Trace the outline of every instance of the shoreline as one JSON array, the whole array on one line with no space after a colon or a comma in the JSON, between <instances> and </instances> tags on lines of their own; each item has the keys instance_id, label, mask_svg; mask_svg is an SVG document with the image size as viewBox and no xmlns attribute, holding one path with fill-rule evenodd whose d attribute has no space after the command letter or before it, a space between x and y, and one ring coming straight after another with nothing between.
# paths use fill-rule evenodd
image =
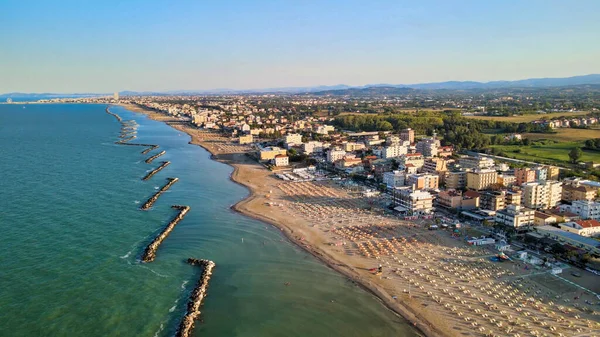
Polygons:
<instances>
[{"instance_id":1,"label":"shoreline","mask_svg":"<svg viewBox=\"0 0 600 337\"><path fill-rule=\"evenodd\" d=\"M171 124L168 120L156 117L168 117L155 111L145 109L129 104L117 104L130 111L143 114L156 121L162 122L176 130L186 133L190 138L189 144L200 146L210 154L210 159L233 167L233 171L230 176L231 181L247 189L249 193L246 197L230 207L234 211L248 217L271 225L279 229L288 240L313 256L333 270L339 273L378 299L386 308L394 313L416 332L421 335L428 337L448 336L439 329L434 327L424 318L399 301L394 301L391 295L386 292L382 287L360 276L354 268L336 259L315 245L307 241L303 241L294 234L294 229L289 226L254 211L247 204L257 200L257 189L250 185L243 182L240 176L240 168L245 161L227 160L222 154L216 154L212 149L201 142L194 139L194 135L186 131L185 126ZM259 165L254 161L253 164ZM245 154L240 154L245 157Z\"/></svg>"}]
</instances>

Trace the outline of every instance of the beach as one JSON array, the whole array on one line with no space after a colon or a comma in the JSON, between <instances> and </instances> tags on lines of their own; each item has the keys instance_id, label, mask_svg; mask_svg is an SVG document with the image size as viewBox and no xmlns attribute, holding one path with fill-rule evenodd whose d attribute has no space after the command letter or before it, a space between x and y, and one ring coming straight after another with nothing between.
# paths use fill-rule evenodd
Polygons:
<instances>
[{"instance_id":1,"label":"beach","mask_svg":"<svg viewBox=\"0 0 600 337\"><path fill-rule=\"evenodd\" d=\"M273 173L247 155L250 146L236 144L233 140L215 132L196 129L171 117L133 105L123 105L126 109L145 114L191 136L191 143L201 146L211 153L213 159L234 166L231 180L248 188L250 196L231 207L240 213L276 226L293 242L379 298L387 307L403 317L427 336L488 336L500 334L541 336L545 334L553 336L568 335L569 331L595 334L600 327L595 311L584 303L594 297L569 287L546 274L538 273L523 264L490 262L493 252L488 249L468 246L461 240L450 235L445 231L428 231L423 224L404 221L386 214L374 204L376 200L364 196L350 188L331 181L286 182L276 178ZM381 274L372 271L379 266L383 267Z\"/></svg>"}]
</instances>

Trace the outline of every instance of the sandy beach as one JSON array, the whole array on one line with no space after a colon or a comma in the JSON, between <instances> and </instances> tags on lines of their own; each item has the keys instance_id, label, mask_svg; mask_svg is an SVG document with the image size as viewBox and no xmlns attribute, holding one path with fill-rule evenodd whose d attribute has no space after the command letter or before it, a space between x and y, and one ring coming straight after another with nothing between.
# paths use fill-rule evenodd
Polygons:
<instances>
[{"instance_id":1,"label":"sandy beach","mask_svg":"<svg viewBox=\"0 0 600 337\"><path fill-rule=\"evenodd\" d=\"M452 237L450 231L429 231L423 224L404 221L383 212L376 199L367 197L351 188L332 181L313 181L291 182L281 180L246 154L251 150L249 146L236 144L233 140L214 132L192 128L166 115L142 109L134 105L123 105L126 109L147 114L152 119L165 122L174 128L191 135L192 144L201 146L212 153L214 159L235 167L230 179L250 189L250 196L232 207L236 211L276 226L292 241L378 297L386 306L406 319L426 336L600 336L597 306L587 304L596 301L593 295L555 277L530 267L521 262L492 262L488 259L496 254L493 250L465 245L463 239ZM383 273L377 274L372 271L381 265Z\"/></svg>"}]
</instances>

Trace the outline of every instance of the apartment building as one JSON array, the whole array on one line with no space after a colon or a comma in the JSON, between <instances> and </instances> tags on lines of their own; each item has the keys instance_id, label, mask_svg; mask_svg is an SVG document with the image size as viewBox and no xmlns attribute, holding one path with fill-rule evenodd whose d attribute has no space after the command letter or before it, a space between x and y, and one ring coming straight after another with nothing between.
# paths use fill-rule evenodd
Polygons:
<instances>
[{"instance_id":1,"label":"apartment building","mask_svg":"<svg viewBox=\"0 0 600 337\"><path fill-rule=\"evenodd\" d=\"M466 187L470 189L477 190L483 190L488 188L492 185L497 183L497 173L495 170L491 170L479 170L475 171L467 172L467 183Z\"/></svg>"},{"instance_id":2,"label":"apartment building","mask_svg":"<svg viewBox=\"0 0 600 337\"><path fill-rule=\"evenodd\" d=\"M522 185L523 194L522 195L522 204L526 207L537 209L542 209L556 207L561 201L562 183L557 181L545 181L543 182L529 182Z\"/></svg>"},{"instance_id":3,"label":"apartment building","mask_svg":"<svg viewBox=\"0 0 600 337\"><path fill-rule=\"evenodd\" d=\"M407 177L407 181L406 185L413 186L417 189L427 189L425 190L437 189L439 186L439 176L434 174L422 173L420 174L412 174Z\"/></svg>"},{"instance_id":4,"label":"apartment building","mask_svg":"<svg viewBox=\"0 0 600 337\"><path fill-rule=\"evenodd\" d=\"M516 168L514 171L514 175L516 179L516 185L522 185L522 184L535 181L535 171L530 168L526 167L524 168Z\"/></svg>"},{"instance_id":5,"label":"apartment building","mask_svg":"<svg viewBox=\"0 0 600 337\"><path fill-rule=\"evenodd\" d=\"M509 205L504 209L496 211L495 222L509 227L518 228L525 228L534 224L534 215L535 211L532 209L526 208L516 205Z\"/></svg>"},{"instance_id":6,"label":"apartment building","mask_svg":"<svg viewBox=\"0 0 600 337\"><path fill-rule=\"evenodd\" d=\"M505 191L487 191L480 193L480 208L488 210L495 211L505 208Z\"/></svg>"},{"instance_id":7,"label":"apartment building","mask_svg":"<svg viewBox=\"0 0 600 337\"><path fill-rule=\"evenodd\" d=\"M578 184L576 185L564 185L562 191L562 200L570 202L577 200L592 200L596 198L598 189L588 185Z\"/></svg>"},{"instance_id":8,"label":"apartment building","mask_svg":"<svg viewBox=\"0 0 600 337\"><path fill-rule=\"evenodd\" d=\"M460 158L459 157L458 162L461 168L466 169L472 169L476 170L481 169L487 169L492 168L495 164L494 159L487 157L478 157L464 156Z\"/></svg>"},{"instance_id":9,"label":"apartment building","mask_svg":"<svg viewBox=\"0 0 600 337\"><path fill-rule=\"evenodd\" d=\"M401 145L389 145L391 146L384 147L382 153L381 157L384 159L390 158L394 158L399 157L408 153L408 147Z\"/></svg>"},{"instance_id":10,"label":"apartment building","mask_svg":"<svg viewBox=\"0 0 600 337\"><path fill-rule=\"evenodd\" d=\"M396 187L400 187L405 185L406 175L406 173L402 171L394 171L392 172L387 172L383 173L383 182L386 186L388 189L392 189Z\"/></svg>"},{"instance_id":11,"label":"apartment building","mask_svg":"<svg viewBox=\"0 0 600 337\"><path fill-rule=\"evenodd\" d=\"M449 189L462 189L466 187L467 185L467 171L454 171L449 172L446 172L444 181L445 179L446 188Z\"/></svg>"},{"instance_id":12,"label":"apartment building","mask_svg":"<svg viewBox=\"0 0 600 337\"><path fill-rule=\"evenodd\" d=\"M410 215L427 215L432 213L434 209L433 206L433 197L429 192L413 190L412 187L407 187L403 188L395 188L393 195L394 204L396 205L395 210L403 214Z\"/></svg>"},{"instance_id":13,"label":"apartment building","mask_svg":"<svg viewBox=\"0 0 600 337\"><path fill-rule=\"evenodd\" d=\"M344 158L345 155L346 157L346 151L343 150L339 148L331 148L327 153L327 162L332 163Z\"/></svg>"},{"instance_id":14,"label":"apartment building","mask_svg":"<svg viewBox=\"0 0 600 337\"><path fill-rule=\"evenodd\" d=\"M407 141L411 144L413 144L414 143L415 133L411 128L407 128L409 129L405 129L400 132L400 139L403 141Z\"/></svg>"}]
</instances>

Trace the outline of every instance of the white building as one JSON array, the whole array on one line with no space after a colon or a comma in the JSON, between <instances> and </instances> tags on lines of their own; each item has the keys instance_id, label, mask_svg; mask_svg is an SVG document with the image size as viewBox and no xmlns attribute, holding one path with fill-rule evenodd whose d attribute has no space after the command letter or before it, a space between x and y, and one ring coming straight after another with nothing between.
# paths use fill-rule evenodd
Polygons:
<instances>
[{"instance_id":1,"label":"white building","mask_svg":"<svg viewBox=\"0 0 600 337\"><path fill-rule=\"evenodd\" d=\"M582 219L586 220L587 219L600 220L600 203L592 201L586 200L574 200L571 204L568 210L573 213L579 215Z\"/></svg>"},{"instance_id":2,"label":"white building","mask_svg":"<svg viewBox=\"0 0 600 337\"><path fill-rule=\"evenodd\" d=\"M460 167L468 169L468 168L473 169L488 169L494 167L495 163L493 159L488 157L475 157L465 156L458 159Z\"/></svg>"},{"instance_id":3,"label":"white building","mask_svg":"<svg viewBox=\"0 0 600 337\"><path fill-rule=\"evenodd\" d=\"M288 166L289 164L289 156L280 154L275 156L274 161L275 166L279 167L282 166Z\"/></svg>"},{"instance_id":4,"label":"white building","mask_svg":"<svg viewBox=\"0 0 600 337\"><path fill-rule=\"evenodd\" d=\"M310 141L306 143L302 144L303 150L306 154L318 153L322 153L324 149L324 146L322 142L316 141Z\"/></svg>"},{"instance_id":5,"label":"white building","mask_svg":"<svg viewBox=\"0 0 600 337\"><path fill-rule=\"evenodd\" d=\"M329 132L333 132L336 129L332 126L328 125L321 125L323 126L318 126L315 132L319 134L326 135L330 134L329 133Z\"/></svg>"},{"instance_id":6,"label":"white building","mask_svg":"<svg viewBox=\"0 0 600 337\"><path fill-rule=\"evenodd\" d=\"M428 157L432 157L437 156L438 152L438 149L441 145L439 140L434 136L435 137L426 138L422 139L416 143L416 151L423 154L423 156Z\"/></svg>"},{"instance_id":7,"label":"white building","mask_svg":"<svg viewBox=\"0 0 600 337\"><path fill-rule=\"evenodd\" d=\"M298 145L302 143L302 135L298 134L289 134L284 137L284 142L286 146L286 147L290 148L289 147L294 145Z\"/></svg>"},{"instance_id":8,"label":"white building","mask_svg":"<svg viewBox=\"0 0 600 337\"><path fill-rule=\"evenodd\" d=\"M406 173L402 171L395 171L391 172L387 172L383 173L383 182L386 186L388 189L392 189L396 187L404 186L406 177Z\"/></svg>"},{"instance_id":9,"label":"white building","mask_svg":"<svg viewBox=\"0 0 600 337\"><path fill-rule=\"evenodd\" d=\"M526 208L516 205L511 204L504 209L496 211L495 220L496 223L511 227L518 228L526 226L530 226L534 224L534 215L535 211L532 209Z\"/></svg>"},{"instance_id":10,"label":"white building","mask_svg":"<svg viewBox=\"0 0 600 337\"><path fill-rule=\"evenodd\" d=\"M432 213L434 209L433 206L433 197L429 192L423 191L416 191L409 187L397 188L394 190L393 199L396 206L394 209L402 214L411 215L427 215Z\"/></svg>"},{"instance_id":11,"label":"white building","mask_svg":"<svg viewBox=\"0 0 600 337\"><path fill-rule=\"evenodd\" d=\"M381 158L385 159L399 157L408 153L408 147L401 145L393 145L391 146L385 147L382 152Z\"/></svg>"},{"instance_id":12,"label":"white building","mask_svg":"<svg viewBox=\"0 0 600 337\"><path fill-rule=\"evenodd\" d=\"M562 194L562 183L557 181L544 181L542 182L529 182L522 185L523 192L522 201L523 205L527 207L537 209L542 208L551 208L557 206L560 202Z\"/></svg>"},{"instance_id":13,"label":"white building","mask_svg":"<svg viewBox=\"0 0 600 337\"><path fill-rule=\"evenodd\" d=\"M579 220L581 221L569 222L559 224L559 227L564 230L583 236L588 237L592 237L600 235L600 223L595 220Z\"/></svg>"},{"instance_id":14,"label":"white building","mask_svg":"<svg viewBox=\"0 0 600 337\"><path fill-rule=\"evenodd\" d=\"M342 150L338 148L331 148L327 153L327 162L332 163L336 162L338 160L342 159L346 155L346 151Z\"/></svg>"}]
</instances>

